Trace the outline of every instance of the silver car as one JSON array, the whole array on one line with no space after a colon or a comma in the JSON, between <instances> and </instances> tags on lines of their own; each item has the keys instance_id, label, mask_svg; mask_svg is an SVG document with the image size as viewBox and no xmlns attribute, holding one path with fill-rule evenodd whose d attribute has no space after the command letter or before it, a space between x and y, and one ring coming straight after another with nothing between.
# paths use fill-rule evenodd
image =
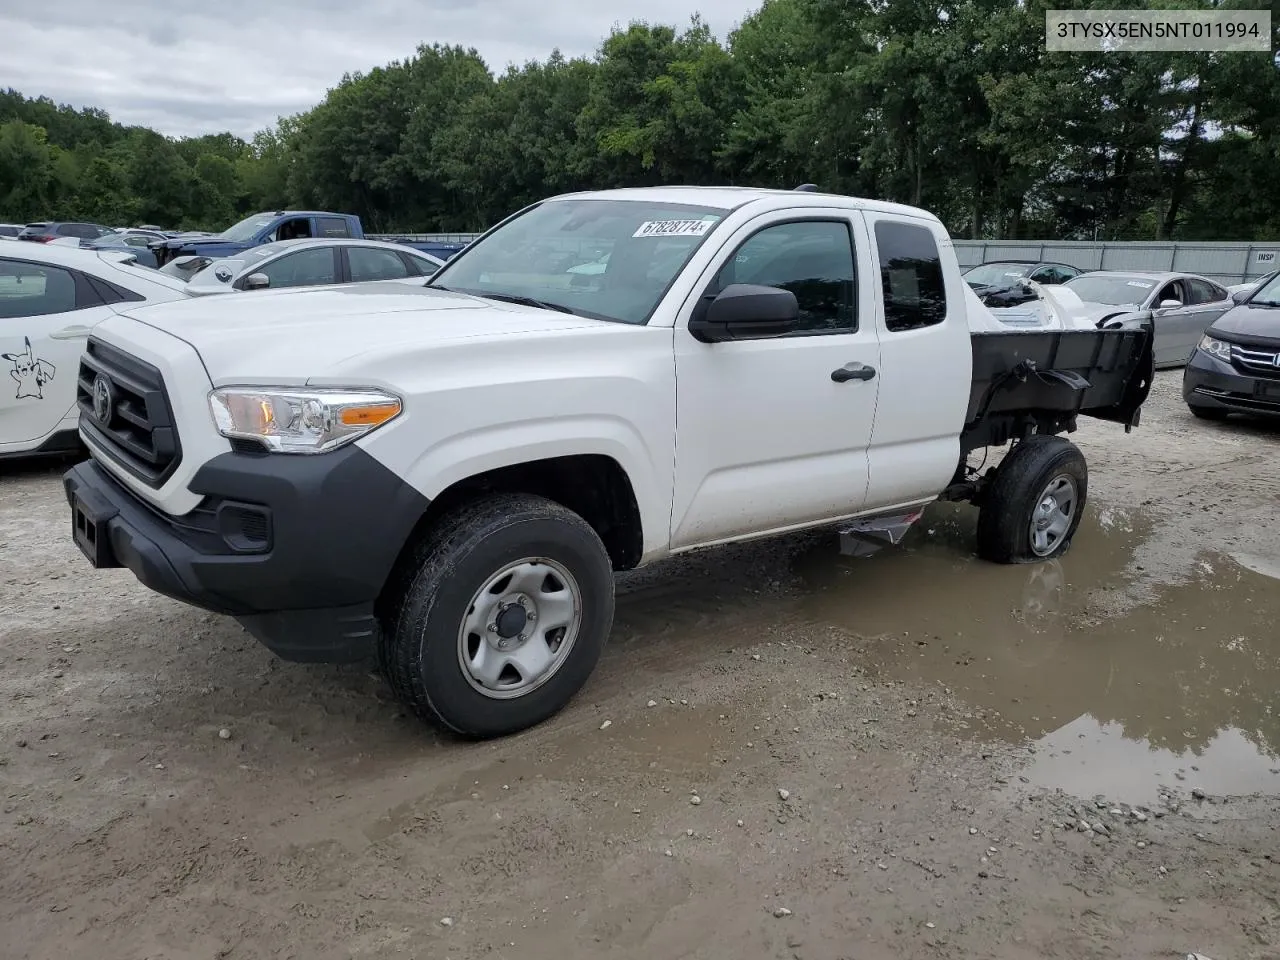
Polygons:
<instances>
[{"instance_id":1,"label":"silver car","mask_svg":"<svg viewBox=\"0 0 1280 960\"><path fill-rule=\"evenodd\" d=\"M180 258L160 271L190 270L185 292L193 296L257 290L394 280L409 281L430 277L443 264L442 260L403 244L360 239L307 238L275 242L255 247L225 259Z\"/></svg>"},{"instance_id":2,"label":"silver car","mask_svg":"<svg viewBox=\"0 0 1280 960\"><path fill-rule=\"evenodd\" d=\"M1219 283L1199 275L1175 272L1138 272L1101 270L1083 274L1066 282L1062 287L1078 296L1098 324L1150 319L1154 326L1154 350L1156 367L1163 368L1184 366L1209 325L1235 305L1228 290Z\"/></svg>"}]
</instances>

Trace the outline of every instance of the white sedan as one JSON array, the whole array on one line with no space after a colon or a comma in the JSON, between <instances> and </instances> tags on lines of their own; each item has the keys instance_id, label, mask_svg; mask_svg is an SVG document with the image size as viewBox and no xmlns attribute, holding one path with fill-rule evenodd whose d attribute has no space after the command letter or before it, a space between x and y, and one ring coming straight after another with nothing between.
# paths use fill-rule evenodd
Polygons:
<instances>
[{"instance_id":1,"label":"white sedan","mask_svg":"<svg viewBox=\"0 0 1280 960\"><path fill-rule=\"evenodd\" d=\"M425 281L443 264L442 260L403 244L361 239L308 238L273 242L222 259L180 258L161 270L180 277L184 271L189 277L185 290L192 296L259 290L378 281Z\"/></svg>"},{"instance_id":2,"label":"white sedan","mask_svg":"<svg viewBox=\"0 0 1280 960\"><path fill-rule=\"evenodd\" d=\"M6 244L0 254L0 459L77 450L77 375L80 357L92 328L108 317L138 305L186 298L182 282L131 262L132 254L126 251L96 251L80 249L77 241L74 245L21 243Z\"/></svg>"}]
</instances>

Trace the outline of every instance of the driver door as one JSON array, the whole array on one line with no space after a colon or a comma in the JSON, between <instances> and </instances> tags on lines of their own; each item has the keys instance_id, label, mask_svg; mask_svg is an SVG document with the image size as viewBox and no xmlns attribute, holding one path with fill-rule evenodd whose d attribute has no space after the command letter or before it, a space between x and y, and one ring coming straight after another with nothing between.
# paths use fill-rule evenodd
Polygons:
<instances>
[{"instance_id":1,"label":"driver door","mask_svg":"<svg viewBox=\"0 0 1280 960\"><path fill-rule=\"evenodd\" d=\"M869 475L868 454L879 386L880 344L876 325L869 252L855 249L855 212L818 208L798 219L793 212L768 213L738 228L702 280L701 294L685 307L675 326L676 398L676 470L670 541L676 550L816 524L856 514L866 502ZM792 290L801 308L798 329L786 335L712 343L697 341L687 328L688 319L731 283L761 284ZM859 364L868 377L832 376L841 367Z\"/></svg>"},{"instance_id":2,"label":"driver door","mask_svg":"<svg viewBox=\"0 0 1280 960\"><path fill-rule=\"evenodd\" d=\"M1186 361L1207 324L1201 325L1200 310L1192 301L1186 280L1178 279L1167 282L1152 300L1154 335L1154 361L1157 366L1175 365ZM1178 306L1160 307L1161 303L1176 299Z\"/></svg>"}]
</instances>

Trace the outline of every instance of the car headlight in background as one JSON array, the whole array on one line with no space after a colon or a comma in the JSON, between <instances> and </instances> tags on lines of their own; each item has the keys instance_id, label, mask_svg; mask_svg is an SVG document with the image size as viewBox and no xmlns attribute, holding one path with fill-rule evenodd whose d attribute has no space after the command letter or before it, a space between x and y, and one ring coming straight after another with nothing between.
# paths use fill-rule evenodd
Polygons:
<instances>
[{"instance_id":1,"label":"car headlight in background","mask_svg":"<svg viewBox=\"0 0 1280 960\"><path fill-rule=\"evenodd\" d=\"M1231 347L1228 343L1218 340L1206 335L1203 337L1198 346L1201 351L1224 362L1231 363Z\"/></svg>"},{"instance_id":2,"label":"car headlight in background","mask_svg":"<svg viewBox=\"0 0 1280 960\"><path fill-rule=\"evenodd\" d=\"M212 417L223 437L256 441L272 452L310 454L327 452L349 443L397 417L403 411L400 398L382 391L358 389L307 389L264 387L229 387L215 390L209 396Z\"/></svg>"}]
</instances>

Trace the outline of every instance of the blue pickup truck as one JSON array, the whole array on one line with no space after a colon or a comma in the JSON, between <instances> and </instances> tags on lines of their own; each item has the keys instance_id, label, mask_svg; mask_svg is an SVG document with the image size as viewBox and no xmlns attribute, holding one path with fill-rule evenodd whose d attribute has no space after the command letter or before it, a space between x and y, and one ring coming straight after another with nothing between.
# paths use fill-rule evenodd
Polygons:
<instances>
[{"instance_id":1,"label":"blue pickup truck","mask_svg":"<svg viewBox=\"0 0 1280 960\"><path fill-rule=\"evenodd\" d=\"M185 235L154 241L149 246L160 268L180 257L194 256L213 259L231 257L253 247L282 240L305 238L365 238L360 218L349 214L309 211L276 211L253 214L218 234L206 235ZM398 240L408 245L445 261L461 250L465 244Z\"/></svg>"}]
</instances>

